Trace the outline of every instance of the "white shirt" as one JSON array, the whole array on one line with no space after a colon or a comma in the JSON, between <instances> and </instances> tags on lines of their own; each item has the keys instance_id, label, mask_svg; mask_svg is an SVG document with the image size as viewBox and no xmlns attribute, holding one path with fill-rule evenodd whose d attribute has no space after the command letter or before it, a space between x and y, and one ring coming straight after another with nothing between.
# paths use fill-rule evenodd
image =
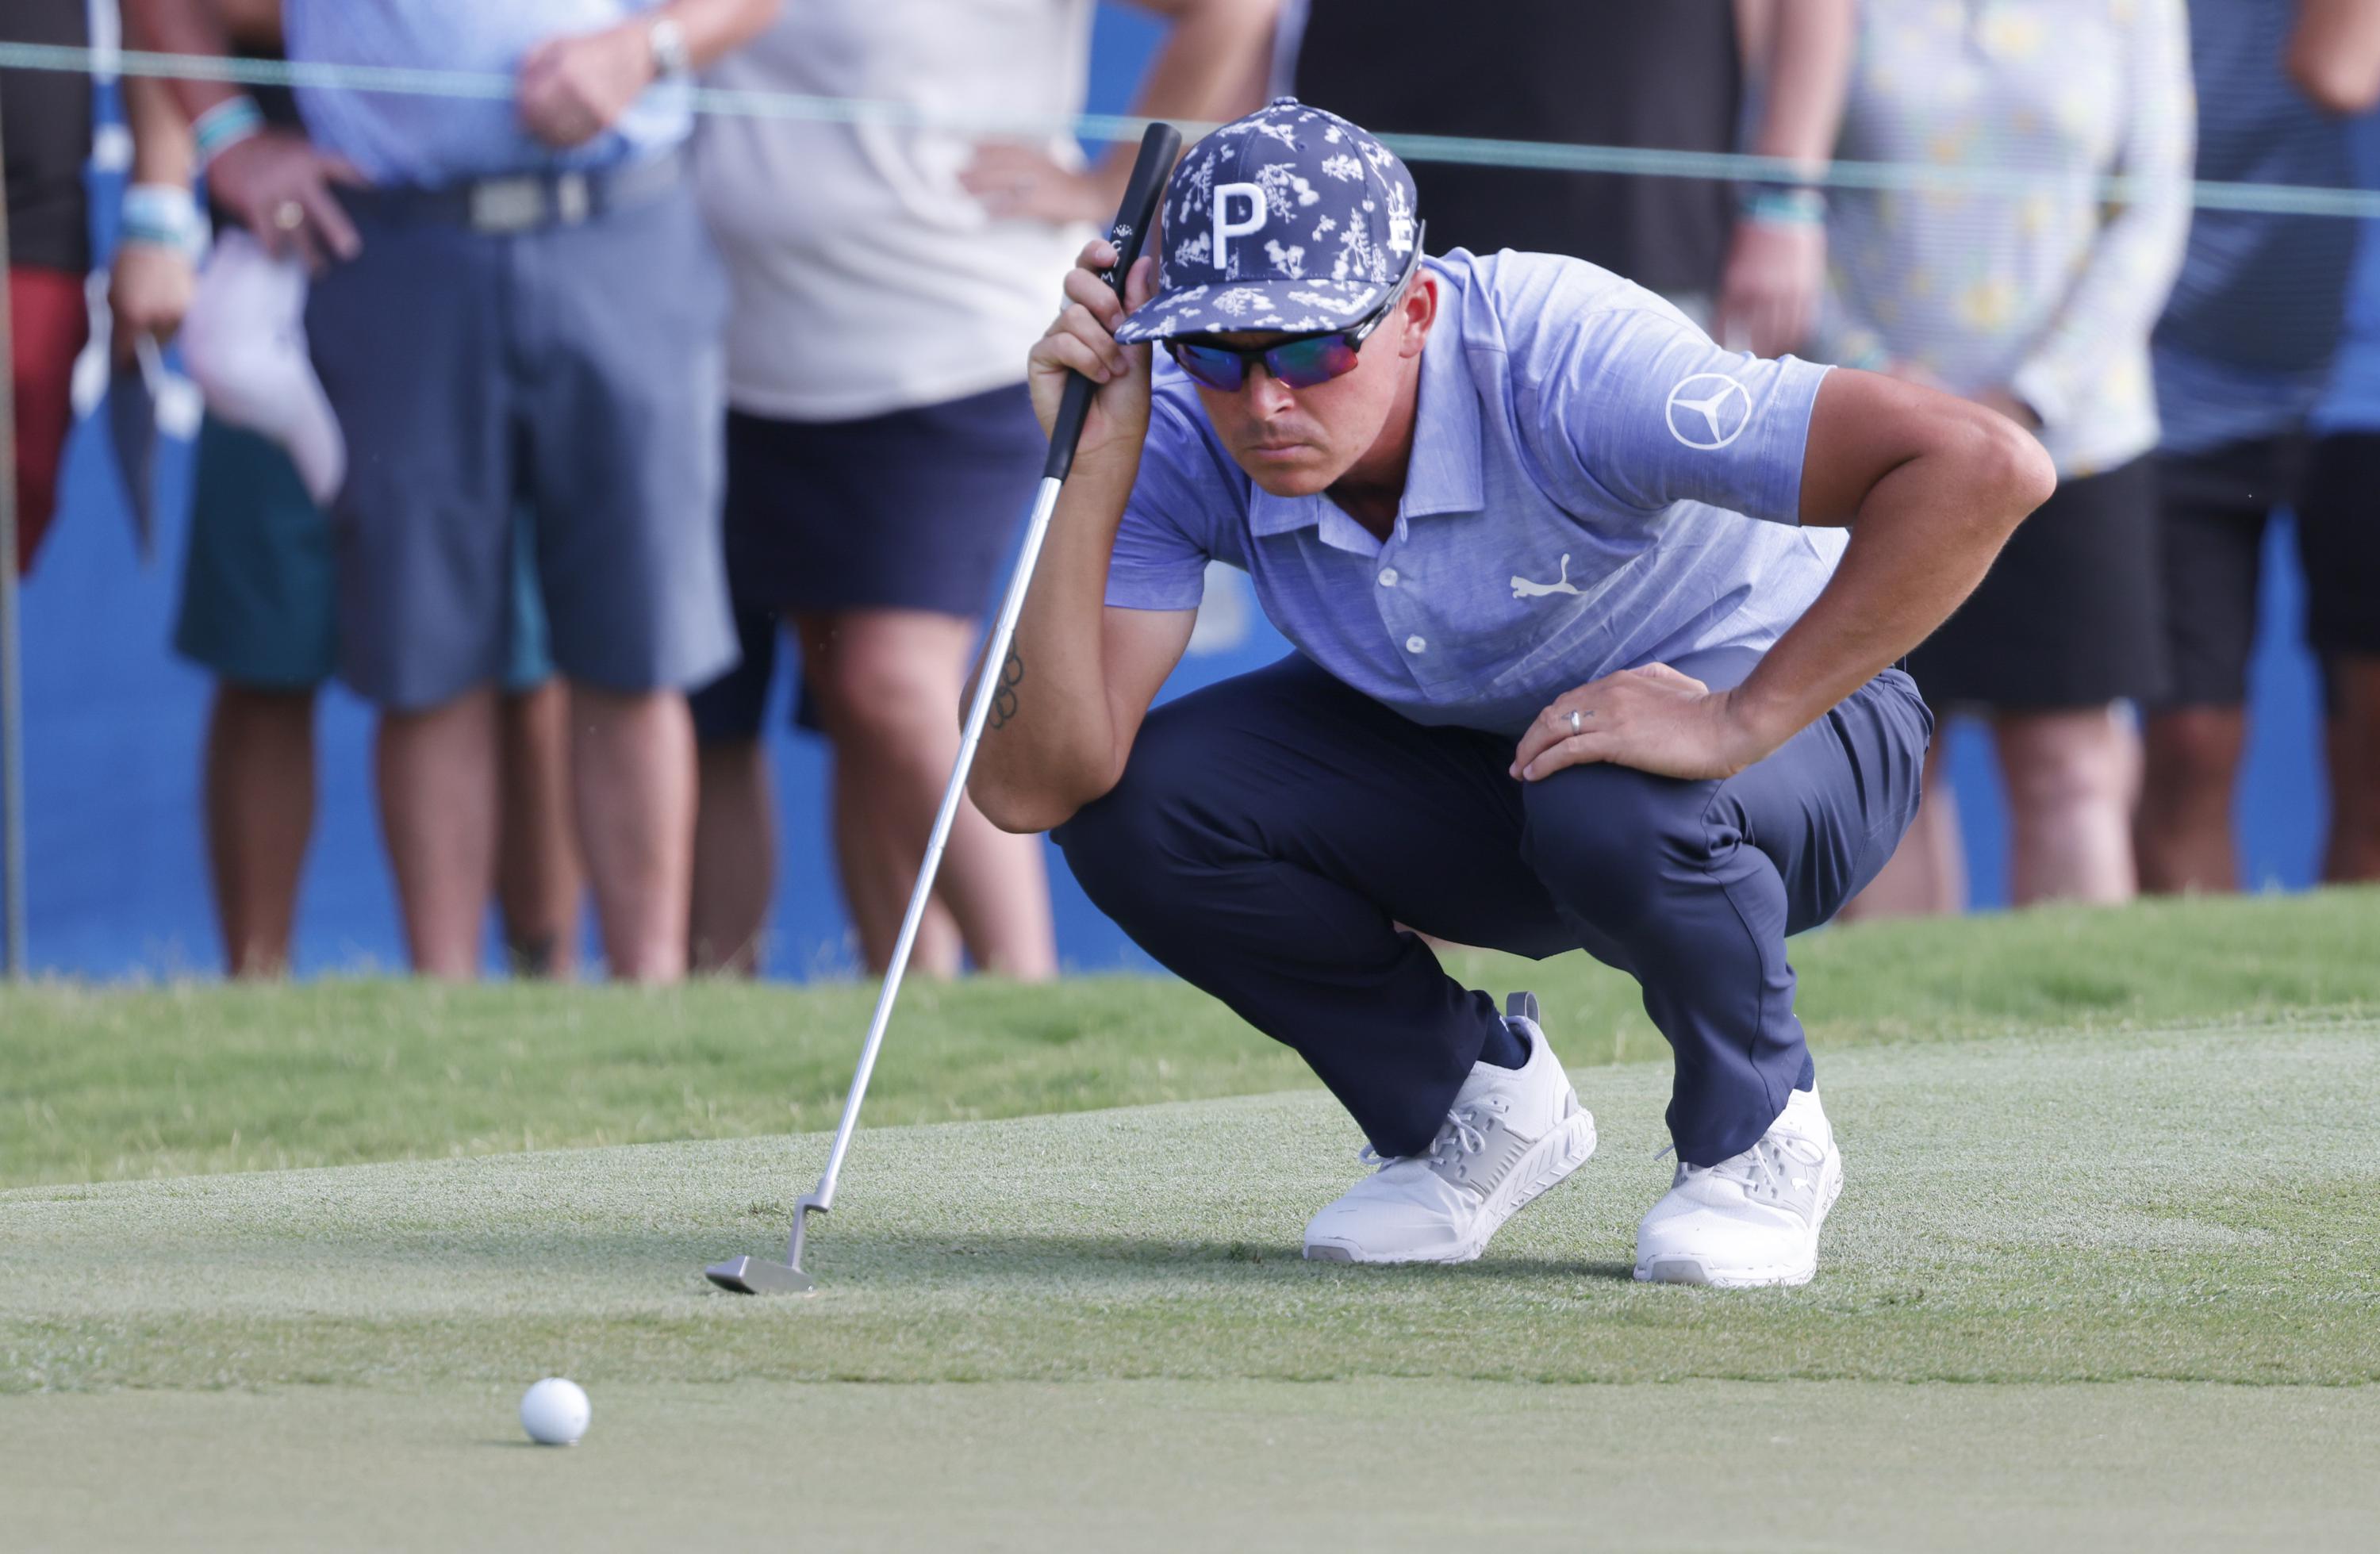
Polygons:
<instances>
[{"instance_id":1,"label":"white shirt","mask_svg":"<svg viewBox=\"0 0 2380 1554\"><path fill-rule=\"evenodd\" d=\"M699 193L730 271L735 304L729 347L731 404L747 414L803 422L855 419L963 397L1023 382L1026 353L1058 311L1061 280L1092 228L991 218L958 182L978 139L971 130L718 115L706 119L696 142ZM787 7L770 31L712 70L710 83L725 89L897 103L939 117L1062 119L1083 109L1094 0L806 0ZM1070 166L1082 166L1080 147L1061 136L1049 149Z\"/></svg>"}]
</instances>

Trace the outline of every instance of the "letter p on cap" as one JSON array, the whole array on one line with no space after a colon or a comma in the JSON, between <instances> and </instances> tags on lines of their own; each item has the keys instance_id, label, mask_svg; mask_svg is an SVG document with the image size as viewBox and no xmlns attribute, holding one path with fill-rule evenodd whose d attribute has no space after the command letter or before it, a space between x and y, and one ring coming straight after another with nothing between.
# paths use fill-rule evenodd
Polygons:
<instances>
[{"instance_id":1,"label":"letter p on cap","mask_svg":"<svg viewBox=\"0 0 2380 1554\"><path fill-rule=\"evenodd\" d=\"M1242 182L1219 185L1215 189L1213 212L1215 263L1218 270L1227 276L1232 273L1228 244L1232 237L1261 231L1267 224L1268 209L1264 189L1257 184ZM1234 196L1249 202L1245 221L1234 222L1230 213Z\"/></svg>"}]
</instances>

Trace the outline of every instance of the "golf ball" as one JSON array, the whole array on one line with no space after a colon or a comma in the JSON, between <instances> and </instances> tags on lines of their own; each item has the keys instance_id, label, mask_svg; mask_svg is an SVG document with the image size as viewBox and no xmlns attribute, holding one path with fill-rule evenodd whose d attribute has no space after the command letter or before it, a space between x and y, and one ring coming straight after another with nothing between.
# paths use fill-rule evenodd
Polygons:
<instances>
[{"instance_id":1,"label":"golf ball","mask_svg":"<svg viewBox=\"0 0 2380 1554\"><path fill-rule=\"evenodd\" d=\"M546 1378L534 1383L523 1396L519 1409L522 1426L532 1439L543 1445L566 1446L576 1443L589 1427L592 1409L586 1392L573 1381L560 1378Z\"/></svg>"}]
</instances>

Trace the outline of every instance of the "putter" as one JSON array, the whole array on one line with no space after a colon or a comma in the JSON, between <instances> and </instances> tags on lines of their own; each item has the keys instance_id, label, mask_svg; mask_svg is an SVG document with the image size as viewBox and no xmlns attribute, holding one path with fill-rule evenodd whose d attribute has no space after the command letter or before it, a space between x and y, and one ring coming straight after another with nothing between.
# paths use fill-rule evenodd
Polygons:
<instances>
[{"instance_id":1,"label":"putter","mask_svg":"<svg viewBox=\"0 0 2380 1554\"><path fill-rule=\"evenodd\" d=\"M1050 451L1016 567L986 650L953 771L942 798L824 1169L815 1187L798 1201L784 1261L745 1256L707 1267L706 1277L722 1289L742 1293L812 1293L815 1282L803 1265L806 1225L811 1213L830 1213L838 1178L976 753L1002 680L1002 673L1040 551L1086 419L1096 385L1077 375L1068 384L1052 431ZM1120 258L1103 277L1120 297L1153 223L1160 192L1181 152L1181 135L1168 124L1151 123L1145 134L1123 200L1109 236Z\"/></svg>"}]
</instances>

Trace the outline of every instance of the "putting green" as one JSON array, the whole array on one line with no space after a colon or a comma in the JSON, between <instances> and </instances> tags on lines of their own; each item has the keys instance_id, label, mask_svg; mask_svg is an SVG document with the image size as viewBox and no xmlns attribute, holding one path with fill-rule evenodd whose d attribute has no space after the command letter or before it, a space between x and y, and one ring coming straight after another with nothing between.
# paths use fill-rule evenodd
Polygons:
<instances>
[{"instance_id":1,"label":"putting green","mask_svg":"<svg viewBox=\"0 0 2380 1554\"><path fill-rule=\"evenodd\" d=\"M837 1208L812 1241L820 1295L770 1302L710 1292L702 1262L775 1245L824 1139L713 1141L0 1192L0 1540L12 1548L140 1545L647 1548L735 1536L828 1548L1442 1547L1483 1534L1517 1548L2352 1548L2379 1511L2380 1368L2380 1027L2364 1017L1856 1049L1822 1058L1850 1173L1817 1281L1803 1291L1730 1293L1640 1286L1626 1279L1633 1220L1661 1191L1665 1063L1577 1070L1604 1136L1599 1156L1465 1269L1364 1269L1296 1258L1302 1219L1356 1175L1354 1130L1312 1092L862 1134ZM511 1408L528 1379L558 1371L590 1387L596 1427L568 1453L520 1445Z\"/></svg>"},{"instance_id":2,"label":"putting green","mask_svg":"<svg viewBox=\"0 0 2380 1554\"><path fill-rule=\"evenodd\" d=\"M585 1381L1307 1379L1363 1377L1564 1381L1807 1378L2027 1382L2135 1379L2346 1384L2380 1378L2380 1030L2365 1021L2074 1038L1872 1048L1826 1058L1827 1099L1847 1151L1848 1183L1815 1282L1803 1291L1727 1293L1637 1286L1627 1278L1634 1220L1661 1192L1665 1063L1580 1070L1581 1091L1602 1124L1598 1158L1511 1225L1482 1262L1464 1269L1367 1269L1298 1261L1301 1221L1356 1175L1355 1133L1323 1096L1303 1094L863 1133L811 1258L822 1293L804 1301L738 1299L709 1291L701 1263L779 1244L792 1200L818 1169L823 1139L722 1141L0 1193L0 1389L505 1383L559 1371Z\"/></svg>"},{"instance_id":3,"label":"putting green","mask_svg":"<svg viewBox=\"0 0 2380 1554\"><path fill-rule=\"evenodd\" d=\"M202 1546L240 1549L781 1548L816 1549L1363 1548L1920 1549L2289 1549L2363 1547L2380 1508L2380 1390L2148 1383L2067 1387L1828 1382L1576 1388L1373 1378L1324 1387L1263 1381L919 1386L614 1384L596 1389L593 1430L569 1452L528 1447L510 1417L517 1389L480 1385L0 1398L0 1498L11 1549Z\"/></svg>"}]
</instances>

